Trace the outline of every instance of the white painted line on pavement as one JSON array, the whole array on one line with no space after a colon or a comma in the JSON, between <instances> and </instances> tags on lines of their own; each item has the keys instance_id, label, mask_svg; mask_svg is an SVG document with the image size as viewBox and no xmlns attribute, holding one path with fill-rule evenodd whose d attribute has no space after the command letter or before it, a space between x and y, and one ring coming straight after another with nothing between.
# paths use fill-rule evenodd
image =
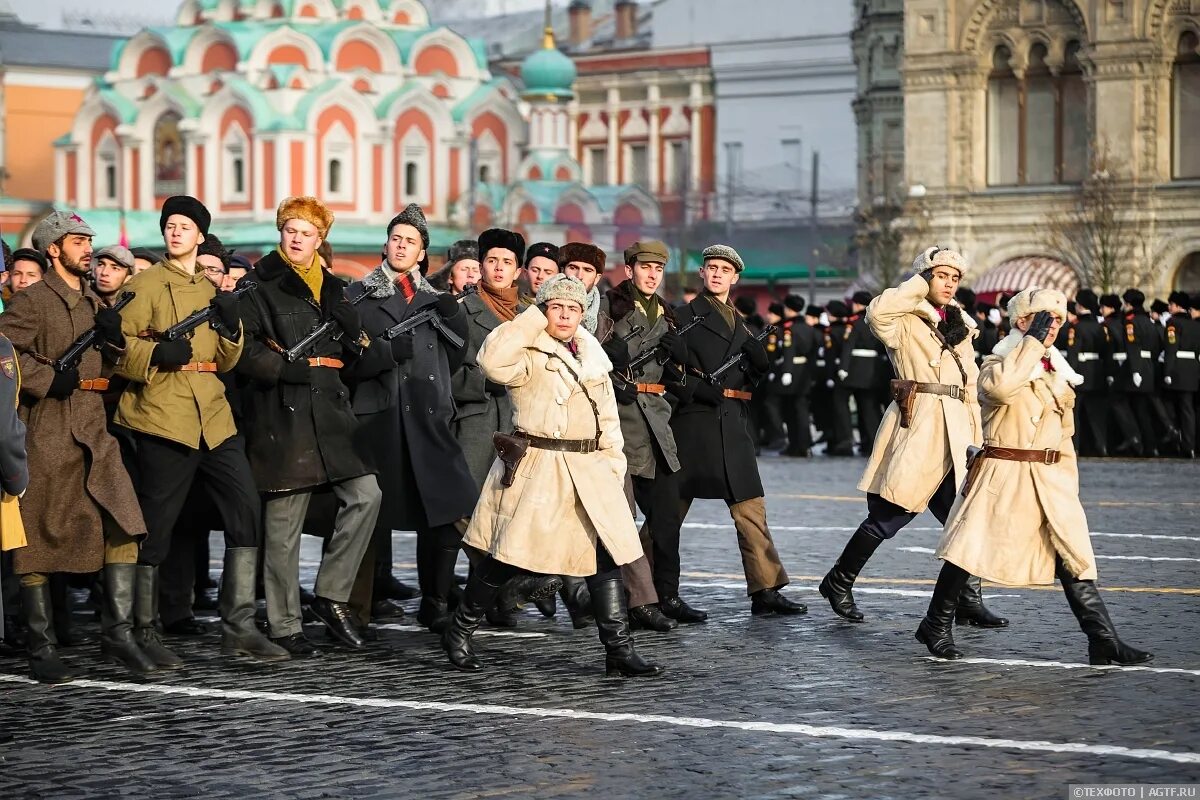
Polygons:
<instances>
[{"instance_id":1,"label":"white painted line on pavement","mask_svg":"<svg viewBox=\"0 0 1200 800\"><path fill-rule=\"evenodd\" d=\"M1096 559L1101 560L1151 561L1156 562L1200 562L1200 558L1186 557L1168 557L1133 555L1103 555L1097 554ZM900 551L924 554L935 554L936 550L929 548L910 546L896 548Z\"/></svg>"},{"instance_id":2,"label":"white painted line on pavement","mask_svg":"<svg viewBox=\"0 0 1200 800\"><path fill-rule=\"evenodd\" d=\"M545 638L550 634L534 632L504 631L479 628L474 635L502 638ZM428 629L421 626L390 623L378 624L373 626L382 630L389 630L407 632L422 632L429 633Z\"/></svg>"},{"instance_id":3,"label":"white painted line on pavement","mask_svg":"<svg viewBox=\"0 0 1200 800\"><path fill-rule=\"evenodd\" d=\"M1200 670L1161 667L1108 665L1094 665L1079 663L1014 659L966 658L956 660L951 662L931 656L924 656L925 660L940 663L987 664L1009 666L1106 671L1132 672L1137 671L1161 674L1180 674L1196 676L1200 676Z\"/></svg>"},{"instance_id":4,"label":"white painted line on pavement","mask_svg":"<svg viewBox=\"0 0 1200 800\"><path fill-rule=\"evenodd\" d=\"M1200 544L1200 537L1196 536L1157 534L1089 531L1091 536L1122 538L1133 538L1195 542ZM792 526L770 525L770 530L775 531L800 532L854 532L858 526ZM682 527L701 529L725 529L733 532L732 524L724 523L699 523L685 522ZM903 531L942 532L943 527L927 526L906 526Z\"/></svg>"},{"instance_id":5,"label":"white painted line on pavement","mask_svg":"<svg viewBox=\"0 0 1200 800\"><path fill-rule=\"evenodd\" d=\"M139 684L83 679L49 689L55 692L90 689L143 694L176 695L197 698L285 703L452 713L466 713L513 717L583 720L706 729L720 729L799 736L808 738L938 745L952 747L1026 751L1116 757L1200 765L1200 753L1085 743L929 734L898 730L838 727L750 720L728 720L708 718L592 711L566 708L520 707L484 704L418 701L389 698L360 698L322 694L316 695L154 684ZM12 675L0 675L0 682L37 685L31 679Z\"/></svg>"},{"instance_id":6,"label":"white painted line on pavement","mask_svg":"<svg viewBox=\"0 0 1200 800\"><path fill-rule=\"evenodd\" d=\"M932 590L912 590L877 588L861 586L856 584L853 591L857 594L879 594L926 598L930 597ZM679 584L684 587L695 588L739 589L745 591L745 583L723 582L716 582L686 581ZM785 588L792 590L818 593L818 587L790 584ZM990 599L1008 597L1019 597L1022 595L1012 594L997 594L989 592L987 596Z\"/></svg>"}]
</instances>

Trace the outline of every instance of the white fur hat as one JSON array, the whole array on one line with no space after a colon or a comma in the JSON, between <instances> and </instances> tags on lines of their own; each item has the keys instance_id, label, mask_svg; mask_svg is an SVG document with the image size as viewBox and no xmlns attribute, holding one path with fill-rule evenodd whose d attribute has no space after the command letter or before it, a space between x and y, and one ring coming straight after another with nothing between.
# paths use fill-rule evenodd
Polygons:
<instances>
[{"instance_id":1,"label":"white fur hat","mask_svg":"<svg viewBox=\"0 0 1200 800\"><path fill-rule=\"evenodd\" d=\"M1048 311L1056 316L1062 321L1067 320L1067 300L1065 295L1060 291L1053 289L1046 289L1035 287L1030 287L1013 296L1009 301L1007 307L1010 320L1016 320L1041 311Z\"/></svg>"},{"instance_id":2,"label":"white fur hat","mask_svg":"<svg viewBox=\"0 0 1200 800\"><path fill-rule=\"evenodd\" d=\"M956 251L938 246L930 246L916 256L911 266L914 273L919 274L938 266L945 266L950 267L958 271L961 278L965 278L967 271L967 263L964 257Z\"/></svg>"},{"instance_id":3,"label":"white fur hat","mask_svg":"<svg viewBox=\"0 0 1200 800\"><path fill-rule=\"evenodd\" d=\"M581 309L587 308L587 292L582 282L577 278L561 273L548 277L538 290L535 300L536 305L542 305L551 301L560 300L577 303Z\"/></svg>"}]
</instances>

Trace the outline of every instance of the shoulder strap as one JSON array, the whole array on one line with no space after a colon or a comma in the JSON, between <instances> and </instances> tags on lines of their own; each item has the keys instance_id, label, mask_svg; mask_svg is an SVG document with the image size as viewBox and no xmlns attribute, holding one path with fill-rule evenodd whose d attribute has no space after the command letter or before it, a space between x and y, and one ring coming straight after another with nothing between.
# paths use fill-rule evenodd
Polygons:
<instances>
[{"instance_id":1,"label":"shoulder strap","mask_svg":"<svg viewBox=\"0 0 1200 800\"><path fill-rule=\"evenodd\" d=\"M929 320L925 316L917 315L929 328L940 344L941 348L949 352L953 358L959 370L962 380L963 388L967 388L968 378L960 356L949 343L940 330Z\"/></svg>"},{"instance_id":2,"label":"shoulder strap","mask_svg":"<svg viewBox=\"0 0 1200 800\"><path fill-rule=\"evenodd\" d=\"M559 360L571 376L580 387L589 403L593 412L596 429L595 439L598 444L601 437L602 432L598 408L597 404L590 395L578 374L571 366L569 362L556 352L548 355Z\"/></svg>"}]
</instances>

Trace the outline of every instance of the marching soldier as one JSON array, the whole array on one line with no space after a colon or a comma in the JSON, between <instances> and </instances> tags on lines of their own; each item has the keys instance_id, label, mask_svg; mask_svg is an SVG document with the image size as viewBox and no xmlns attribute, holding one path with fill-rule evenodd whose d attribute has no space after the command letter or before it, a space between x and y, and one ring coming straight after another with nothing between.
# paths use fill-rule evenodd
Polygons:
<instances>
[{"instance_id":1,"label":"marching soldier","mask_svg":"<svg viewBox=\"0 0 1200 800\"><path fill-rule=\"evenodd\" d=\"M741 356L717 383L691 374L680 388L680 403L671 421L682 470L680 491L683 518L695 497L725 500L735 526L753 614L804 614L808 609L779 593L789 580L775 548L767 523L762 484L747 419L752 386L770 368L765 349L752 335L729 302L729 292L738 281L745 264L734 248L715 244L704 251L701 275L705 288L701 295L676 311L679 325L686 325L698 316L703 320L684 337L688 351L688 365L692 372L710 375L731 357Z\"/></svg>"},{"instance_id":2,"label":"marching soldier","mask_svg":"<svg viewBox=\"0 0 1200 800\"><path fill-rule=\"evenodd\" d=\"M1180 433L1180 455L1186 458L1194 458L1196 447L1196 418L1195 407L1196 393L1200 386L1200 362L1196 359L1200 349L1200 322L1192 318L1189 312L1192 301L1187 294L1175 290L1169 297L1170 319L1166 322L1163 359L1165 395L1174 412Z\"/></svg>"},{"instance_id":3,"label":"marching soldier","mask_svg":"<svg viewBox=\"0 0 1200 800\"><path fill-rule=\"evenodd\" d=\"M881 397L881 377L884 392L890 380L890 371L884 346L871 331L863 314L871 300L870 294L859 290L852 298L852 314L847 320L847 327L843 335L844 343L838 374L841 390L852 392L857 410L861 454L869 456L873 448L874 437L881 421L884 403Z\"/></svg>"},{"instance_id":4,"label":"marching soldier","mask_svg":"<svg viewBox=\"0 0 1200 800\"><path fill-rule=\"evenodd\" d=\"M804 314L806 301L798 295L788 295L784 301L782 335L781 364L777 367L779 378L777 389L783 404L783 418L787 432L788 444L781 454L791 457L811 457L812 440L810 410L810 400L819 336L809 323L810 317Z\"/></svg>"},{"instance_id":5,"label":"marching soldier","mask_svg":"<svg viewBox=\"0 0 1200 800\"><path fill-rule=\"evenodd\" d=\"M830 391L832 429L825 452L828 456L854 456L854 437L850 406L851 390L843 385L843 374L848 374L845 367L850 357L846 342L851 332L850 309L841 300L832 300L825 308L830 321L825 335L825 382Z\"/></svg>"},{"instance_id":6,"label":"marching soldier","mask_svg":"<svg viewBox=\"0 0 1200 800\"><path fill-rule=\"evenodd\" d=\"M359 358L364 344L360 314L345 298L345 284L321 265L317 251L335 220L327 207L314 197L288 197L280 204L275 220L281 239L275 250L262 258L240 283L259 286L242 300L246 342L238 370L249 382L243 398L249 457L259 491L265 493L263 577L271 635L282 658L314 656L316 650L303 634L299 592L299 541L312 494L318 488L329 487L339 503L333 530L317 575L311 611L339 642L354 649L366 646L347 604L380 510L381 494L375 473L353 441L357 423L341 373L347 362ZM302 352L287 352L315 328L329 321L335 329Z\"/></svg>"},{"instance_id":7,"label":"marching soldier","mask_svg":"<svg viewBox=\"0 0 1200 800\"><path fill-rule=\"evenodd\" d=\"M1082 289L1075 294L1075 322L1068 327L1066 348L1068 363L1085 379L1076 389L1076 401L1074 413L1074 424L1078 453L1107 457L1107 399L1108 389L1105 373L1105 364L1109 362L1110 348L1108 329L1097 320L1098 299L1092 290ZM1089 446L1083 447L1086 433Z\"/></svg>"},{"instance_id":8,"label":"marching soldier","mask_svg":"<svg viewBox=\"0 0 1200 800\"><path fill-rule=\"evenodd\" d=\"M369 576L374 570L374 553L390 555L392 530L414 530L417 534L417 564L421 595L417 622L438 632L447 621L448 599L455 584L454 571L460 548L461 533L455 524L472 514L476 489L461 448L450 430L455 410L450 391L450 377L463 362L468 334L467 317L452 294L435 291L418 270L429 244L427 221L419 205L411 204L389 223L382 264L349 289L348 298L353 302L364 293L370 296L357 305L366 331L376 339L370 349L386 356L381 371L354 384L352 403L360 425L355 435L360 451L373 454L384 502L375 527L375 546L369 551L363 568ZM380 337L389 328L431 310L462 343L456 347L432 324L423 324L388 341Z\"/></svg>"},{"instance_id":9,"label":"marching soldier","mask_svg":"<svg viewBox=\"0 0 1200 800\"><path fill-rule=\"evenodd\" d=\"M784 418L785 390L782 382L785 378L790 386L791 376L785 373L784 338L790 342L790 325L784 321L785 308L782 302L771 302L768 307L766 323L776 327L775 331L769 334L764 343L769 363L769 372L759 386L754 403L762 410L757 414L762 420L763 431L758 443L766 449L778 451L786 446Z\"/></svg>"},{"instance_id":10,"label":"marching soldier","mask_svg":"<svg viewBox=\"0 0 1200 800\"><path fill-rule=\"evenodd\" d=\"M914 259L912 276L896 287L885 290L866 310L872 332L885 344L900 379L892 384L894 400L885 413L876 438L877 446L857 487L867 493L868 517L862 522L818 588L837 615L853 623L865 620L854 601L852 590L855 579L883 541L893 537L927 507L943 523L951 510L957 488L965 476L967 446L981 443L981 428L974 390L978 373L973 350L974 322L951 301L968 265L958 252L931 246ZM958 622L986 627L1004 627L1008 621L993 614L984 606L977 577L965 583L957 607Z\"/></svg>"},{"instance_id":11,"label":"marching soldier","mask_svg":"<svg viewBox=\"0 0 1200 800\"><path fill-rule=\"evenodd\" d=\"M288 657L261 635L254 623L256 574L260 539L260 505L243 440L238 434L223 382L216 374L231 371L241 356L244 341L237 296L219 293L197 264L197 249L207 234L212 217L202 203L190 196L173 196L165 202L159 218L168 257L131 278L126 288L136 296L122 311L122 331L127 345L116 371L130 382L119 402L113 422L130 430L136 454L137 494L149 530L138 557L135 609L135 634L140 646L160 667L182 667L182 660L162 645L160 637L158 568L169 552L172 533L193 483L200 478L224 521L226 549L221 592L222 652L268 661ZM188 336L167 340L161 335L195 312L211 309L212 317Z\"/></svg>"},{"instance_id":12,"label":"marching soldier","mask_svg":"<svg viewBox=\"0 0 1200 800\"><path fill-rule=\"evenodd\" d=\"M1123 314L1113 314L1107 319L1112 345L1112 387L1114 399L1112 410L1125 437L1124 441L1114 450L1114 455L1156 456L1156 438L1153 423L1153 396L1156 391L1155 368L1162 348L1161 329L1149 316L1144 308L1145 294L1138 289L1128 289L1123 296L1125 307Z\"/></svg>"},{"instance_id":13,"label":"marching soldier","mask_svg":"<svg viewBox=\"0 0 1200 800\"><path fill-rule=\"evenodd\" d=\"M139 540L147 529L116 441L109 433L101 394L107 387L107 375L126 347L119 314L103 306L88 281L94 232L79 215L54 211L34 229L33 244L51 264L43 280L14 295L0 321L0 329L19 357L22 376L20 415L27 426L28 484L20 509L28 544L15 551L14 569L20 580L22 610L28 630L29 665L35 680L59 684L75 677L56 655L60 642L55 636L49 579L52 573L92 573L103 569L106 592L102 613L102 655L137 675L153 672L158 666L136 642L132 633ZM53 365L81 334L95 327L100 348L88 348L77 365ZM12 381L18 368L11 355L0 361L4 377ZM21 475L6 473L5 483L19 483Z\"/></svg>"}]
</instances>

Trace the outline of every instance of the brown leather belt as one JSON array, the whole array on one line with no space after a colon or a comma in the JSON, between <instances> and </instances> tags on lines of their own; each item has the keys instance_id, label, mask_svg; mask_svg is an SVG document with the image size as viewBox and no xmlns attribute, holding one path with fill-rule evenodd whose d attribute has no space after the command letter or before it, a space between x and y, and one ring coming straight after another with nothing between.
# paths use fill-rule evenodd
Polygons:
<instances>
[{"instance_id":1,"label":"brown leather belt","mask_svg":"<svg viewBox=\"0 0 1200 800\"><path fill-rule=\"evenodd\" d=\"M748 401L752 399L752 393L745 391L729 389L724 389L722 393L724 397L732 399Z\"/></svg>"},{"instance_id":2,"label":"brown leather belt","mask_svg":"<svg viewBox=\"0 0 1200 800\"><path fill-rule=\"evenodd\" d=\"M165 367L162 371L171 372L188 372L215 373L218 371L216 363L212 362L193 362L180 366Z\"/></svg>"},{"instance_id":3,"label":"brown leather belt","mask_svg":"<svg viewBox=\"0 0 1200 800\"><path fill-rule=\"evenodd\" d=\"M82 391L88 391L103 392L108 390L109 386L109 379L103 378L97 378L91 379L80 380L78 388Z\"/></svg>"},{"instance_id":4,"label":"brown leather belt","mask_svg":"<svg viewBox=\"0 0 1200 800\"><path fill-rule=\"evenodd\" d=\"M310 367L321 367L339 369L344 368L344 362L340 359L329 357L310 357L306 360Z\"/></svg>"},{"instance_id":5,"label":"brown leather belt","mask_svg":"<svg viewBox=\"0 0 1200 800\"><path fill-rule=\"evenodd\" d=\"M560 439L536 436L520 431L515 431L514 435L527 439L532 447L553 451L579 453L591 453L596 451L600 448L596 439Z\"/></svg>"},{"instance_id":6,"label":"brown leather belt","mask_svg":"<svg viewBox=\"0 0 1200 800\"><path fill-rule=\"evenodd\" d=\"M961 401L965 401L964 391L962 386L934 383L929 383L915 382L915 391L921 393L926 393L947 396Z\"/></svg>"},{"instance_id":7,"label":"brown leather belt","mask_svg":"<svg viewBox=\"0 0 1200 800\"><path fill-rule=\"evenodd\" d=\"M659 384L654 384L638 383L636 386L638 393L646 393L658 395L663 395L666 391L665 385Z\"/></svg>"},{"instance_id":8,"label":"brown leather belt","mask_svg":"<svg viewBox=\"0 0 1200 800\"><path fill-rule=\"evenodd\" d=\"M1061 458L1060 451L1050 449L1038 450L1017 449L992 446L985 446L978 457L1012 461L1038 463L1049 465L1057 464Z\"/></svg>"}]
</instances>

